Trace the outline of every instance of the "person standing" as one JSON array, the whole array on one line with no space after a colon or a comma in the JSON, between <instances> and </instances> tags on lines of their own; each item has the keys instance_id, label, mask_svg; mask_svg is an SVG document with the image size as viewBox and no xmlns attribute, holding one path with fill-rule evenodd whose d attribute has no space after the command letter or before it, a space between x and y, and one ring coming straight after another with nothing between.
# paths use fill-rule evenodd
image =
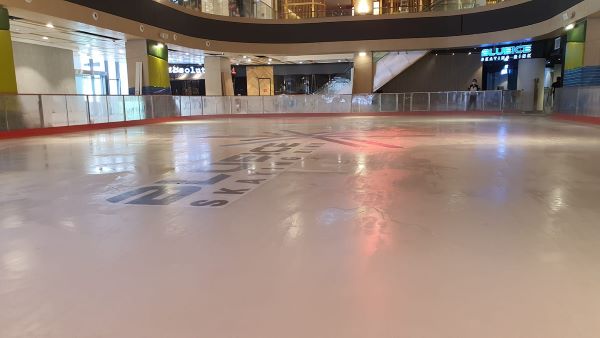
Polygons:
<instances>
[{"instance_id":1,"label":"person standing","mask_svg":"<svg viewBox=\"0 0 600 338\"><path fill-rule=\"evenodd\" d=\"M562 88L563 84L562 77L558 76L556 80L552 85L552 96L554 99L556 92L556 91L558 88Z\"/></svg>"},{"instance_id":2,"label":"person standing","mask_svg":"<svg viewBox=\"0 0 600 338\"><path fill-rule=\"evenodd\" d=\"M480 91L480 87L479 87L477 79L473 79L472 82L468 88L469 94L469 99L468 103L467 110L472 110L477 107L477 92Z\"/></svg>"}]
</instances>

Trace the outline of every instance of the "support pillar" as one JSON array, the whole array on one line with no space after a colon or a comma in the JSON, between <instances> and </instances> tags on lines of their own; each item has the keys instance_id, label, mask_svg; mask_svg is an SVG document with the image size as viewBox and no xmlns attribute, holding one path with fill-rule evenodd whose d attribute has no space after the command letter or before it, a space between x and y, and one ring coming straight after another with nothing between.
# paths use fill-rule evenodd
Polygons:
<instances>
[{"instance_id":1,"label":"support pillar","mask_svg":"<svg viewBox=\"0 0 600 338\"><path fill-rule=\"evenodd\" d=\"M15 70L12 42L9 28L10 26L8 10L0 6L0 94L17 94L17 84Z\"/></svg>"},{"instance_id":2,"label":"support pillar","mask_svg":"<svg viewBox=\"0 0 600 338\"><path fill-rule=\"evenodd\" d=\"M141 64L141 94L145 95L160 94L171 94L168 58L168 47L164 44L156 41L139 39L140 40L128 40L126 43L126 52L128 75L129 94L135 94L136 84L136 79L138 79L138 68L137 64Z\"/></svg>"},{"instance_id":3,"label":"support pillar","mask_svg":"<svg viewBox=\"0 0 600 338\"><path fill-rule=\"evenodd\" d=\"M537 58L535 59L523 59L519 60L518 70L517 89L522 91L522 99L523 105L522 107L524 111L543 111L544 89L545 67L546 62L545 58Z\"/></svg>"},{"instance_id":4,"label":"support pillar","mask_svg":"<svg viewBox=\"0 0 600 338\"><path fill-rule=\"evenodd\" d=\"M354 59L354 63L352 75L352 87L353 85L352 93L355 94L373 93L374 68L373 61L373 56L372 52L363 52L355 54Z\"/></svg>"},{"instance_id":5,"label":"support pillar","mask_svg":"<svg viewBox=\"0 0 600 338\"><path fill-rule=\"evenodd\" d=\"M234 96L233 83L231 73L231 63L228 58L220 56L205 56L204 63L206 73L205 74L205 78L206 96Z\"/></svg>"}]
</instances>

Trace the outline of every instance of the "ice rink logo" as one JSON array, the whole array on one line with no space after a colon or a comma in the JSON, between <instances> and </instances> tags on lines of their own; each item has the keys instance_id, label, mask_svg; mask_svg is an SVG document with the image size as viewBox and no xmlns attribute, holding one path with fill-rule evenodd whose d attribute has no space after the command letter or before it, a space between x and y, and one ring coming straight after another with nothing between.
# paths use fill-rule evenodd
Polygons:
<instances>
[{"instance_id":1,"label":"ice rink logo","mask_svg":"<svg viewBox=\"0 0 600 338\"><path fill-rule=\"evenodd\" d=\"M164 206L177 205L211 208L227 206L285 171L325 144L330 143L352 147L370 147L399 149L404 147L367 139L360 134L339 132L325 132L307 133L290 130L284 130L280 132L252 138L241 139L235 143L222 145L224 147L242 147L250 149L205 165L200 165L185 172L174 173L171 178L158 181L153 184L137 188L107 199L107 202L131 205Z\"/></svg>"},{"instance_id":2,"label":"ice rink logo","mask_svg":"<svg viewBox=\"0 0 600 338\"><path fill-rule=\"evenodd\" d=\"M325 143L311 143L305 144L299 143L271 142L253 148L248 151L224 158L207 166L197 168L189 172L176 174L174 178L158 181L153 184L122 193L108 199L108 202L132 205L163 206L176 204L196 207L225 207L283 172L301 159L303 155L310 154Z\"/></svg>"}]
</instances>

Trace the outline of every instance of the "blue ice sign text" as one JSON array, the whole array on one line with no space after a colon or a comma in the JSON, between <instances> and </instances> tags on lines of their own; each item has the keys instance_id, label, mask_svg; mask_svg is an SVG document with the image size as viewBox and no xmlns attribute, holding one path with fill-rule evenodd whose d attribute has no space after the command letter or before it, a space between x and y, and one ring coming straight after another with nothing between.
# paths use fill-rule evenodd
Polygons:
<instances>
[{"instance_id":1,"label":"blue ice sign text","mask_svg":"<svg viewBox=\"0 0 600 338\"><path fill-rule=\"evenodd\" d=\"M481 62L498 61L505 61L523 59L532 59L532 44L527 45L508 46L502 47L498 47L488 48L482 49L481 54Z\"/></svg>"}]
</instances>

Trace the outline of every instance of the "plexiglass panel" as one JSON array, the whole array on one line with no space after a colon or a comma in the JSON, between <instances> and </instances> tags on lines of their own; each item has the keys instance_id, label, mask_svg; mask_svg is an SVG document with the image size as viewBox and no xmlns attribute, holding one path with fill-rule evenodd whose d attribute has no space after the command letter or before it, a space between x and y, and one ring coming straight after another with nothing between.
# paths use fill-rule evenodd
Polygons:
<instances>
[{"instance_id":1,"label":"plexiglass panel","mask_svg":"<svg viewBox=\"0 0 600 338\"><path fill-rule=\"evenodd\" d=\"M62 95L42 95L42 100L44 123L45 127L53 127L68 126L67 105L66 96Z\"/></svg>"},{"instance_id":2,"label":"plexiglass panel","mask_svg":"<svg viewBox=\"0 0 600 338\"><path fill-rule=\"evenodd\" d=\"M105 123L109 122L109 110L107 98L106 96L88 96L88 101L90 121L91 124Z\"/></svg>"},{"instance_id":3,"label":"plexiglass panel","mask_svg":"<svg viewBox=\"0 0 600 338\"><path fill-rule=\"evenodd\" d=\"M43 127L40 111L39 95L6 95L4 96L0 96L0 120L0 130L19 130L24 129L39 128Z\"/></svg>"},{"instance_id":4,"label":"plexiglass panel","mask_svg":"<svg viewBox=\"0 0 600 338\"><path fill-rule=\"evenodd\" d=\"M410 110L415 112L422 111L428 111L430 110L429 93L412 93L411 96L411 101Z\"/></svg>"},{"instance_id":5,"label":"plexiglass panel","mask_svg":"<svg viewBox=\"0 0 600 338\"><path fill-rule=\"evenodd\" d=\"M69 125L84 125L89 124L87 109L87 101L85 96L79 96L74 95L70 96L66 96L68 121Z\"/></svg>"},{"instance_id":6,"label":"plexiglass panel","mask_svg":"<svg viewBox=\"0 0 600 338\"><path fill-rule=\"evenodd\" d=\"M143 97L137 96L124 96L125 110L125 119L128 121L139 120L148 118L146 111L145 101L144 103Z\"/></svg>"}]
</instances>

